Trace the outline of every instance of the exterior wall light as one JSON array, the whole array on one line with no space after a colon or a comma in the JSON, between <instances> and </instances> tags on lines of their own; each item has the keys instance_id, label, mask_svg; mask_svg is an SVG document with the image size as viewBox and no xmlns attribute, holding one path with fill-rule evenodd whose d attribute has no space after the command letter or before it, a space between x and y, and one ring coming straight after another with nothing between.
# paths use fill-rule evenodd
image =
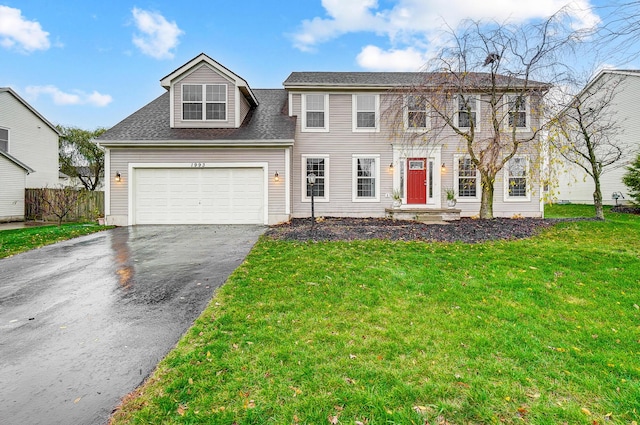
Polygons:
<instances>
[{"instance_id":1,"label":"exterior wall light","mask_svg":"<svg viewBox=\"0 0 640 425\"><path fill-rule=\"evenodd\" d=\"M117 182L121 182L121 175L118 170L115 175L115 181Z\"/></svg>"},{"instance_id":2,"label":"exterior wall light","mask_svg":"<svg viewBox=\"0 0 640 425\"><path fill-rule=\"evenodd\" d=\"M277 182L280 180L279 177L278 171L276 171L274 177L274 181Z\"/></svg>"},{"instance_id":3,"label":"exterior wall light","mask_svg":"<svg viewBox=\"0 0 640 425\"><path fill-rule=\"evenodd\" d=\"M441 168L441 170L443 173L446 172L446 167L445 163L442 163Z\"/></svg>"}]
</instances>

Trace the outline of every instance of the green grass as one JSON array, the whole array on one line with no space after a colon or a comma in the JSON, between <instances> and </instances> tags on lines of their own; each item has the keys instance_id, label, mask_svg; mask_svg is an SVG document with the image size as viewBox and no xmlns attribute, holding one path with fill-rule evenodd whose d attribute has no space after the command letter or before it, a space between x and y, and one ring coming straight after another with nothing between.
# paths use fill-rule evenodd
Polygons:
<instances>
[{"instance_id":1,"label":"green grass","mask_svg":"<svg viewBox=\"0 0 640 425\"><path fill-rule=\"evenodd\" d=\"M591 218L595 217L595 210L593 205L583 204L545 204L544 209L546 218L555 218L578 217L584 217ZM604 206L604 211L609 212L612 206Z\"/></svg>"},{"instance_id":2,"label":"green grass","mask_svg":"<svg viewBox=\"0 0 640 425\"><path fill-rule=\"evenodd\" d=\"M210 305L142 388L127 399L112 420L112 424L494 424L632 424L640 419L640 317L638 287L640 280L640 217L608 213L606 222L564 222L532 239L472 245L375 241L316 243L277 242L263 238L213 299Z\"/></svg>"},{"instance_id":3,"label":"green grass","mask_svg":"<svg viewBox=\"0 0 640 425\"><path fill-rule=\"evenodd\" d=\"M18 229L4 230L0 231L0 258L6 257L54 243L80 236L111 228L91 223L73 223L60 226L55 225L30 227Z\"/></svg>"}]
</instances>

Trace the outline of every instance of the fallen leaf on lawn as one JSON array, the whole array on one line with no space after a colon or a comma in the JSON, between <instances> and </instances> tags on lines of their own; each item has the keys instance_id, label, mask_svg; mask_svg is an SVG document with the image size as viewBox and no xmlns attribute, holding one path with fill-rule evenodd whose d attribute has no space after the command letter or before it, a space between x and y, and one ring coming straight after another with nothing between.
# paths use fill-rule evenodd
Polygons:
<instances>
[{"instance_id":1,"label":"fallen leaf on lawn","mask_svg":"<svg viewBox=\"0 0 640 425\"><path fill-rule=\"evenodd\" d=\"M413 410L420 414L425 414L427 411L427 407L425 406L413 406Z\"/></svg>"},{"instance_id":2,"label":"fallen leaf on lawn","mask_svg":"<svg viewBox=\"0 0 640 425\"><path fill-rule=\"evenodd\" d=\"M334 425L339 423L339 420L337 415L329 415L328 418L329 423Z\"/></svg>"},{"instance_id":3,"label":"fallen leaf on lawn","mask_svg":"<svg viewBox=\"0 0 640 425\"><path fill-rule=\"evenodd\" d=\"M189 378L188 381L189 385L193 385L194 382L192 378Z\"/></svg>"},{"instance_id":4,"label":"fallen leaf on lawn","mask_svg":"<svg viewBox=\"0 0 640 425\"><path fill-rule=\"evenodd\" d=\"M352 354L349 354L349 358L352 359L358 358L357 357L357 356Z\"/></svg>"},{"instance_id":5,"label":"fallen leaf on lawn","mask_svg":"<svg viewBox=\"0 0 640 425\"><path fill-rule=\"evenodd\" d=\"M640 309L640 306L636 304L634 304L633 307L637 309Z\"/></svg>"},{"instance_id":6,"label":"fallen leaf on lawn","mask_svg":"<svg viewBox=\"0 0 640 425\"><path fill-rule=\"evenodd\" d=\"M187 408L185 405L180 404L177 409L177 413L181 416L184 416L185 413Z\"/></svg>"},{"instance_id":7,"label":"fallen leaf on lawn","mask_svg":"<svg viewBox=\"0 0 640 425\"><path fill-rule=\"evenodd\" d=\"M346 377L348 378L345 378L346 383L351 384L355 384L355 381L353 379Z\"/></svg>"},{"instance_id":8,"label":"fallen leaf on lawn","mask_svg":"<svg viewBox=\"0 0 640 425\"><path fill-rule=\"evenodd\" d=\"M292 386L288 387L294 391L293 397L295 397L300 394L302 394L302 390L299 389L299 388Z\"/></svg>"},{"instance_id":9,"label":"fallen leaf on lawn","mask_svg":"<svg viewBox=\"0 0 640 425\"><path fill-rule=\"evenodd\" d=\"M254 400L245 399L243 405L245 409L255 408L256 407L255 402Z\"/></svg>"},{"instance_id":10,"label":"fallen leaf on lawn","mask_svg":"<svg viewBox=\"0 0 640 425\"><path fill-rule=\"evenodd\" d=\"M591 416L591 412L586 408L581 408L581 410L585 415L590 416Z\"/></svg>"}]
</instances>

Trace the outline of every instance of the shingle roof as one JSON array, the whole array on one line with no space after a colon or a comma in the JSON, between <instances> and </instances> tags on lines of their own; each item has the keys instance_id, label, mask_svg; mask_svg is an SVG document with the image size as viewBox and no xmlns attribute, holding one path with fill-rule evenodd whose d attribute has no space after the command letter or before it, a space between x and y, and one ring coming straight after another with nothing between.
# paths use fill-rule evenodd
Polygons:
<instances>
[{"instance_id":1,"label":"shingle roof","mask_svg":"<svg viewBox=\"0 0 640 425\"><path fill-rule=\"evenodd\" d=\"M461 74L425 72L292 72L283 84L286 88L321 87L393 88L412 87L425 85L430 86L440 86L448 83L456 86L455 81ZM472 85L476 87L490 87L491 73L469 73L464 76L467 85ZM522 86L524 79L496 74L497 86L514 87ZM549 84L528 80L527 85L531 87L549 88Z\"/></svg>"},{"instance_id":2,"label":"shingle roof","mask_svg":"<svg viewBox=\"0 0 640 425\"><path fill-rule=\"evenodd\" d=\"M284 89L253 89L259 104L251 110L239 128L170 128L170 102L169 91L163 94L104 133L97 139L102 145L107 144L111 141L206 141L264 141L293 140L295 131L295 117L288 117L288 95Z\"/></svg>"}]
</instances>

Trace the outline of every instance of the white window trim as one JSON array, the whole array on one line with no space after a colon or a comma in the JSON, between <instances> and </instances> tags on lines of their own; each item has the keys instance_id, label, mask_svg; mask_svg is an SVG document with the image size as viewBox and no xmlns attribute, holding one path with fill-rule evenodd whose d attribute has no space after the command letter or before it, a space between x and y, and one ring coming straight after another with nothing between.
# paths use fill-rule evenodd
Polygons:
<instances>
[{"instance_id":1,"label":"white window trim","mask_svg":"<svg viewBox=\"0 0 640 425\"><path fill-rule=\"evenodd\" d=\"M311 203L311 197L307 195L307 170L306 166L308 158L321 158L325 160L325 173L324 182L325 186L324 189L325 193L324 197L314 196L314 202L325 203L330 202L330 195L329 191L330 185L330 156L327 154L305 154L301 156L301 202L306 203Z\"/></svg>"},{"instance_id":2,"label":"white window trim","mask_svg":"<svg viewBox=\"0 0 640 425\"><path fill-rule=\"evenodd\" d=\"M526 103L525 107L526 121L527 125L524 127L516 127L516 132L531 132L531 100L529 95L525 95L524 98ZM504 103L504 128L510 131L513 129L509 124L509 120L510 106L509 97L514 96L519 96L519 93L507 93L503 96L507 97Z\"/></svg>"},{"instance_id":3,"label":"white window trim","mask_svg":"<svg viewBox=\"0 0 640 425\"><path fill-rule=\"evenodd\" d=\"M380 132L380 98L379 94L365 93L352 94L352 132ZM357 96L375 96L375 107L374 111L375 115L375 127L357 127Z\"/></svg>"},{"instance_id":4,"label":"white window trim","mask_svg":"<svg viewBox=\"0 0 640 425\"><path fill-rule=\"evenodd\" d=\"M367 203L380 202L380 154L354 154L352 157L352 201L359 203ZM375 161L375 197L371 198L362 198L357 196L358 185L357 166L357 159L365 159L363 158L374 159Z\"/></svg>"},{"instance_id":5,"label":"white window trim","mask_svg":"<svg viewBox=\"0 0 640 425\"><path fill-rule=\"evenodd\" d=\"M180 94L181 100L181 104L180 117L183 122L229 122L229 104L228 85L219 83L190 83L186 82L181 84L181 90ZM206 97L206 86L223 86L225 91L225 119L206 119L206 103L222 103L220 102L207 102ZM184 119L184 103L198 103L194 101L184 101L184 86L186 85L201 86L202 92L202 119Z\"/></svg>"},{"instance_id":6,"label":"white window trim","mask_svg":"<svg viewBox=\"0 0 640 425\"><path fill-rule=\"evenodd\" d=\"M301 109L302 121L301 132L329 132L329 93L315 93L305 93L301 94ZM307 116L306 99L308 95L322 95L324 99L324 115L325 113L324 127L307 127Z\"/></svg>"},{"instance_id":7,"label":"white window trim","mask_svg":"<svg viewBox=\"0 0 640 425\"><path fill-rule=\"evenodd\" d=\"M504 201L507 202L531 202L531 188L530 181L531 183L530 168L530 160L528 155L516 155L511 159L516 158L525 158L525 167L526 189L526 197L520 197L516 196L514 197L509 195L509 162L506 163L503 169L504 184L503 187L504 193L503 191Z\"/></svg>"},{"instance_id":8,"label":"white window trim","mask_svg":"<svg viewBox=\"0 0 640 425\"><path fill-rule=\"evenodd\" d=\"M7 148L6 152L9 153L10 153L11 147L11 129L7 127L0 127L0 129L6 130L7 132Z\"/></svg>"},{"instance_id":9,"label":"white window trim","mask_svg":"<svg viewBox=\"0 0 640 425\"><path fill-rule=\"evenodd\" d=\"M482 119L481 118L481 106L480 95L474 94L464 94L461 96L473 96L475 99L475 124L474 131L480 131ZM460 94L457 94L455 100L455 112L453 121L455 126L460 129L469 129L472 127L459 127L459 112L467 112L465 111L461 111L459 103L459 98Z\"/></svg>"},{"instance_id":10,"label":"white window trim","mask_svg":"<svg viewBox=\"0 0 640 425\"><path fill-rule=\"evenodd\" d=\"M403 118L405 131L412 132L425 132L431 129L431 118L429 114L429 110L427 106L424 111L426 116L426 127L411 127L409 124L409 119L408 117L409 113L409 109L408 104L409 106L408 97L412 95L405 95L403 100L404 104L403 113Z\"/></svg>"},{"instance_id":11,"label":"white window trim","mask_svg":"<svg viewBox=\"0 0 640 425\"><path fill-rule=\"evenodd\" d=\"M455 194L457 202L463 203L468 202L476 202L480 201L482 188L481 187L481 177L479 171L476 166L476 196L474 197L467 196L461 197L459 195L459 160L465 158L470 158L470 156L465 154L457 154L452 158L454 158L453 169L453 182Z\"/></svg>"}]
</instances>

